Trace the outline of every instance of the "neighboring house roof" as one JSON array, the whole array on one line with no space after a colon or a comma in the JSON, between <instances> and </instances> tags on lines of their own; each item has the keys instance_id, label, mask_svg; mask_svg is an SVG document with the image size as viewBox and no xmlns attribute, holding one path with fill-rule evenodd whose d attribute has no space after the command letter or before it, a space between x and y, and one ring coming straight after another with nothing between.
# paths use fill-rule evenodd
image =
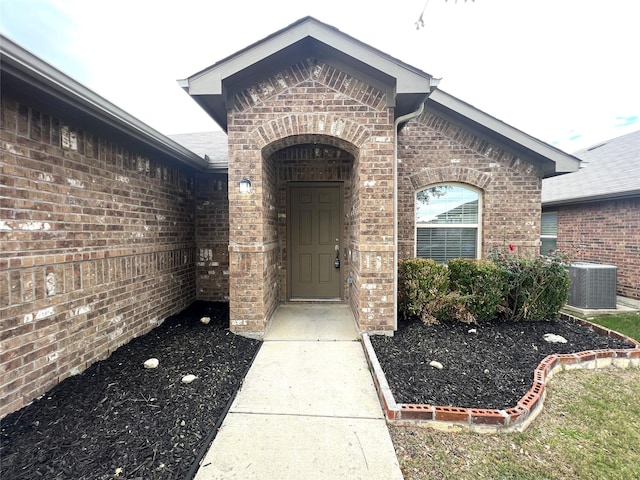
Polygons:
<instances>
[{"instance_id":1,"label":"neighboring house roof","mask_svg":"<svg viewBox=\"0 0 640 480\"><path fill-rule=\"evenodd\" d=\"M558 177L543 180L542 193L542 203L544 207L557 205L578 203L601 200L616 199L640 195L640 130L635 132L615 138L576 152L575 155L582 160L582 165L579 171Z\"/></svg>"},{"instance_id":2,"label":"neighboring house roof","mask_svg":"<svg viewBox=\"0 0 640 480\"><path fill-rule=\"evenodd\" d=\"M440 115L540 168L543 178L564 173L578 171L579 160L498 120L437 88L439 80L424 72L382 52L338 30L311 17L306 17L193 75L178 82L207 113L226 131L227 127L227 110L233 106L227 104L238 91L250 87L253 83L276 73L281 69L311 56L356 76L386 92L388 106L393 106L396 119L415 110L426 100L426 108ZM207 138L198 139L194 137L181 139L187 147L192 148L201 141L214 141L213 137Z\"/></svg>"},{"instance_id":3,"label":"neighboring house roof","mask_svg":"<svg viewBox=\"0 0 640 480\"><path fill-rule=\"evenodd\" d=\"M1 87L3 92L11 92L34 108L47 108L59 115L62 120L75 122L80 126L90 126L108 130L116 137L124 142L133 143L145 153L159 155L168 160L200 170L207 170L208 164L205 160L175 141L158 132L73 79L4 36L0 34L0 49Z\"/></svg>"}]
</instances>

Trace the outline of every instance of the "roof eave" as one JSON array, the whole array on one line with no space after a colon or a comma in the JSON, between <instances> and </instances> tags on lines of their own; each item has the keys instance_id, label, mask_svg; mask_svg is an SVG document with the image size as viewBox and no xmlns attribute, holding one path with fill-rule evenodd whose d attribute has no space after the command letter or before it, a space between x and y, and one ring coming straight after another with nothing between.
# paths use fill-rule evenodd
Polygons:
<instances>
[{"instance_id":1,"label":"roof eave","mask_svg":"<svg viewBox=\"0 0 640 480\"><path fill-rule=\"evenodd\" d=\"M413 103L414 97L422 98L436 87L439 80L424 72L382 52L338 30L311 17L306 17L185 79L178 81L179 85L201 105L205 111L226 131L226 119L222 113L216 110L222 107L211 107L224 100L228 81L242 72L300 43L310 39L338 52L348 58L355 59L356 63L376 71L390 84L390 91L393 96L392 104L395 105L396 98L404 98L403 103Z\"/></svg>"},{"instance_id":2,"label":"roof eave","mask_svg":"<svg viewBox=\"0 0 640 480\"><path fill-rule=\"evenodd\" d=\"M591 203L605 201L623 200L635 198L640 198L640 189L636 190L622 192L608 193L597 195L586 196L552 200L546 201L542 199L542 206L546 207L565 206L577 204Z\"/></svg>"},{"instance_id":3,"label":"roof eave","mask_svg":"<svg viewBox=\"0 0 640 480\"><path fill-rule=\"evenodd\" d=\"M443 111L462 119L466 122L474 124L479 131L488 131L498 136L506 147L519 153L524 153L532 161L541 165L544 178L577 171L580 165L579 159L531 136L489 115L441 90L437 89L432 92L427 101L437 110Z\"/></svg>"},{"instance_id":4,"label":"roof eave","mask_svg":"<svg viewBox=\"0 0 640 480\"><path fill-rule=\"evenodd\" d=\"M222 81L261 60L308 37L311 37L398 79L396 89L398 93L412 93L429 89L432 76L340 31L336 28L310 17L305 17L207 68L187 78L189 94L222 94Z\"/></svg>"},{"instance_id":5,"label":"roof eave","mask_svg":"<svg viewBox=\"0 0 640 480\"><path fill-rule=\"evenodd\" d=\"M45 95L55 99L107 126L159 153L170 157L183 164L199 170L205 170L208 165L205 160L134 117L81 84L6 37L0 35L0 57L2 65L2 75L16 78Z\"/></svg>"}]
</instances>

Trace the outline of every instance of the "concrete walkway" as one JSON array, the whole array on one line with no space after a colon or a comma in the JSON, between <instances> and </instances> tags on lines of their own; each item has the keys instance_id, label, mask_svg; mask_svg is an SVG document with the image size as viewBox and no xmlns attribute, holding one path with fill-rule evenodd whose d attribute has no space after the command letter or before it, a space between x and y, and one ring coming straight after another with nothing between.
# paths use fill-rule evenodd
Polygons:
<instances>
[{"instance_id":1,"label":"concrete walkway","mask_svg":"<svg viewBox=\"0 0 640 480\"><path fill-rule=\"evenodd\" d=\"M283 480L288 479L403 479L366 361L358 337L351 312L347 306L334 304L320 305L282 305L276 313L264 342L236 398L196 476L196 480L229 479Z\"/></svg>"}]
</instances>

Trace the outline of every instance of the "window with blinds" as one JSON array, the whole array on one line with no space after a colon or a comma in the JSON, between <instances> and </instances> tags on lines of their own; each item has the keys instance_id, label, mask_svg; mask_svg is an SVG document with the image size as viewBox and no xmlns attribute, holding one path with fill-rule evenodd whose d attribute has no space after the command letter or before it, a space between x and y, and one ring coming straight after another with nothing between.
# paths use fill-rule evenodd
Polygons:
<instances>
[{"instance_id":1,"label":"window with blinds","mask_svg":"<svg viewBox=\"0 0 640 480\"><path fill-rule=\"evenodd\" d=\"M444 263L453 258L478 258L479 228L480 209L478 192L458 185L439 185L419 191L416 195L416 256L422 258L430 258L440 263Z\"/></svg>"},{"instance_id":2,"label":"window with blinds","mask_svg":"<svg viewBox=\"0 0 640 480\"><path fill-rule=\"evenodd\" d=\"M547 213L542 213L541 220L541 240L540 255L548 255L555 252L557 248L558 215L557 212L549 212Z\"/></svg>"}]
</instances>

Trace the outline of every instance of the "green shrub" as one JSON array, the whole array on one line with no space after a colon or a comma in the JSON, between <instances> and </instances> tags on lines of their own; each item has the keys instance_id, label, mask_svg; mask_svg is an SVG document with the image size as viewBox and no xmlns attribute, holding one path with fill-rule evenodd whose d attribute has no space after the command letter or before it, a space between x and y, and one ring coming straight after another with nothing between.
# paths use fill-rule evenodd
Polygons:
<instances>
[{"instance_id":1,"label":"green shrub","mask_svg":"<svg viewBox=\"0 0 640 480\"><path fill-rule=\"evenodd\" d=\"M529 320L542 320L556 318L561 307L566 303L570 286L570 281L565 260L560 254L538 258L531 260L502 256L495 260L502 271L507 284L504 306L507 319L512 321Z\"/></svg>"},{"instance_id":2,"label":"green shrub","mask_svg":"<svg viewBox=\"0 0 640 480\"><path fill-rule=\"evenodd\" d=\"M506 285L506 280L503 271L494 263L487 260L455 259L448 262L451 289L459 293L459 298L475 321L482 322L494 319L503 302Z\"/></svg>"},{"instance_id":3,"label":"green shrub","mask_svg":"<svg viewBox=\"0 0 640 480\"><path fill-rule=\"evenodd\" d=\"M398 291L398 302L399 312L404 319L417 317L427 324L448 320L456 320L469 323L488 321L498 316L510 321L555 319L561 307L566 303L570 285L566 260L561 254L533 259L523 259L510 255L500 254L492 257L492 261L484 260L457 259L449 261L447 266L439 264L432 260L415 258L401 262L399 266Z\"/></svg>"},{"instance_id":4,"label":"green shrub","mask_svg":"<svg viewBox=\"0 0 640 480\"><path fill-rule=\"evenodd\" d=\"M398 274L398 305L401 316L405 319L418 317L426 323L436 323L446 313L449 294L449 277L447 267L429 259L414 258L400 262Z\"/></svg>"}]
</instances>

